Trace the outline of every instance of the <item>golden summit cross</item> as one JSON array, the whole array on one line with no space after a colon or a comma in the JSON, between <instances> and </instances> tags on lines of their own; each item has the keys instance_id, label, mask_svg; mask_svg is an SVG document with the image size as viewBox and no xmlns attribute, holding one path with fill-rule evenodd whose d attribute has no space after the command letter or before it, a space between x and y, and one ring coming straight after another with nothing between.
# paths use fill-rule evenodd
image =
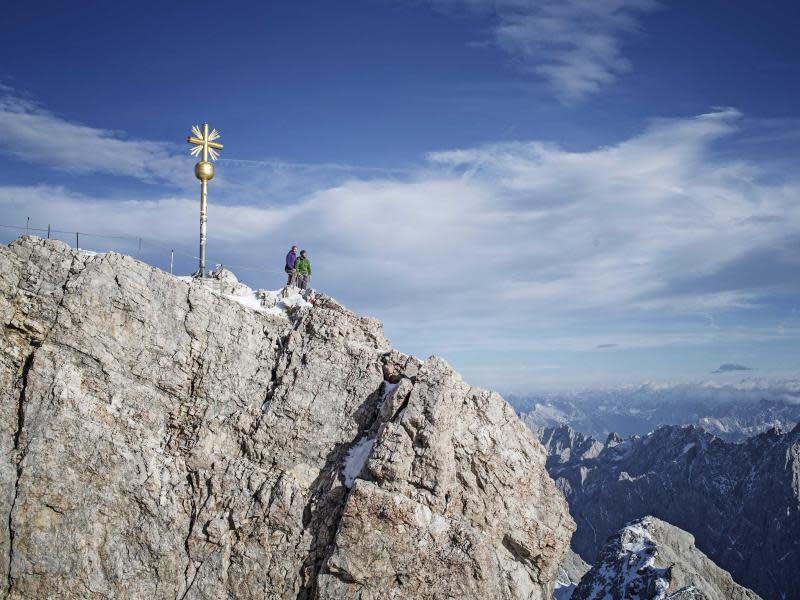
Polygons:
<instances>
[{"instance_id":1,"label":"golden summit cross","mask_svg":"<svg viewBox=\"0 0 800 600\"><path fill-rule=\"evenodd\" d=\"M191 154L196 157L202 150L202 161L207 163L209 154L212 160L217 160L219 156L215 149L222 149L223 145L214 141L220 137L219 133L215 128L209 133L208 128L210 127L204 122L202 131L196 124L192 128L192 132L195 136L187 136L187 142L197 147L191 149Z\"/></svg>"},{"instance_id":2,"label":"golden summit cross","mask_svg":"<svg viewBox=\"0 0 800 600\"><path fill-rule=\"evenodd\" d=\"M195 158L202 153L202 160L195 165L195 174L201 183L200 232L200 246L199 269L196 275L202 278L205 274L206 236L207 212L207 184L214 176L214 166L208 159L217 160L219 156L218 150L222 149L223 145L215 141L221 136L215 128L210 133L208 123L203 123L202 130L196 125L192 126L192 135L187 137L187 142L194 146L190 152Z\"/></svg>"}]
</instances>

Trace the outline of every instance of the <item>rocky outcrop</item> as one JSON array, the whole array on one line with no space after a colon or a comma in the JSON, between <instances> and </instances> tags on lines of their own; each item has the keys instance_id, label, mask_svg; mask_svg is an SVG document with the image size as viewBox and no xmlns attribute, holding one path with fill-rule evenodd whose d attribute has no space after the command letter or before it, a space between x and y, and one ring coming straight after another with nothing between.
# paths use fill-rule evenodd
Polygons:
<instances>
[{"instance_id":1,"label":"rocky outcrop","mask_svg":"<svg viewBox=\"0 0 800 600\"><path fill-rule=\"evenodd\" d=\"M542 438L549 449L548 470L566 496L578 527L571 543L573 549L590 562L596 559L605 539L628 522L651 514L694 534L699 548L740 583L751 588L765 598L778 600L792 597L800 585L800 425L786 433L775 430L753 437L740 444L725 442L698 428L669 426L660 428L645 436L624 439L611 434L603 444L563 427L542 431Z\"/></svg>"},{"instance_id":2,"label":"rocky outcrop","mask_svg":"<svg viewBox=\"0 0 800 600\"><path fill-rule=\"evenodd\" d=\"M539 433L539 439L546 449L548 458L548 465L561 464L559 465L573 464L591 459L596 458L609 443L613 444L616 438L611 437L605 445L601 442L574 430L567 426L542 429Z\"/></svg>"},{"instance_id":3,"label":"rocky outcrop","mask_svg":"<svg viewBox=\"0 0 800 600\"><path fill-rule=\"evenodd\" d=\"M563 498L544 469L545 451L498 395L469 387L441 360L420 361L393 351L377 321L355 315L327 296L311 293L303 301L261 311L244 305L198 282L183 281L119 254L89 255L52 241L25 237L0 250L0 314L3 318L0 387L0 587L9 598L146 598L150 599L291 598L548 598L574 526Z\"/></svg>"},{"instance_id":4,"label":"rocky outcrop","mask_svg":"<svg viewBox=\"0 0 800 600\"><path fill-rule=\"evenodd\" d=\"M570 549L565 556L560 567L553 596L554 600L570 600L575 589L582 578L589 571L590 566L576 553Z\"/></svg>"},{"instance_id":5,"label":"rocky outcrop","mask_svg":"<svg viewBox=\"0 0 800 600\"><path fill-rule=\"evenodd\" d=\"M555 486L546 484L541 452L524 433L525 428L507 404L495 394L471 388L438 359L431 359L421 369L414 384L404 379L386 400L393 405L382 413L391 419L378 424L374 445L360 481L356 481L346 503L334 550L320 579L320 598L384 598L390 589L410 598L427 597L424 591L436 589L440 598L546 598L565 548L559 537L572 525L567 514L541 509L561 502Z\"/></svg>"},{"instance_id":6,"label":"rocky outcrop","mask_svg":"<svg viewBox=\"0 0 800 600\"><path fill-rule=\"evenodd\" d=\"M754 592L735 583L728 572L721 569L695 547L693 537L686 532L654 517L646 517L629 524L609 539L603 548L596 564L582 579L572 596L572 600L623 600L633 598L641 600L759 600Z\"/></svg>"}]
</instances>

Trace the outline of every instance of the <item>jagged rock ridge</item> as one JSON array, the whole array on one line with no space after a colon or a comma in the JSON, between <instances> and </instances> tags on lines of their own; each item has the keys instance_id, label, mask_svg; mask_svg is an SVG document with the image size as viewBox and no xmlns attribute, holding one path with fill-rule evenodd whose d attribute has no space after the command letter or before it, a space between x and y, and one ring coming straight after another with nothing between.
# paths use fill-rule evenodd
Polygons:
<instances>
[{"instance_id":1,"label":"jagged rock ridge","mask_svg":"<svg viewBox=\"0 0 800 600\"><path fill-rule=\"evenodd\" d=\"M251 310L200 284L182 281L118 253L92 256L55 242L25 237L0 250L2 335L0 429L0 585L9 598L242 598L548 598L574 526L563 498L545 471L545 451L500 396L467 386L441 359L422 362L392 350L377 321L357 316L321 293L307 296L312 308L295 307L280 315ZM353 456L371 444L363 467Z\"/></svg>"},{"instance_id":2,"label":"jagged rock ridge","mask_svg":"<svg viewBox=\"0 0 800 600\"><path fill-rule=\"evenodd\" d=\"M729 573L718 567L695 547L693 537L686 532L654 517L647 517L627 525L609 539L601 551L597 563L581 580L570 600L623 600L635 598L639 600L759 600L758 596L750 590L735 583Z\"/></svg>"},{"instance_id":3,"label":"jagged rock ridge","mask_svg":"<svg viewBox=\"0 0 800 600\"><path fill-rule=\"evenodd\" d=\"M566 496L578 527L572 540L573 549L590 562L595 560L606 538L631 521L651 514L691 533L696 538L698 547L737 581L769 600L790 599L800 587L800 425L787 433L771 430L739 444L726 442L696 427L662 426L646 436L623 439L613 434L603 443L563 427L542 430L541 438L548 450L548 470Z\"/></svg>"}]
</instances>

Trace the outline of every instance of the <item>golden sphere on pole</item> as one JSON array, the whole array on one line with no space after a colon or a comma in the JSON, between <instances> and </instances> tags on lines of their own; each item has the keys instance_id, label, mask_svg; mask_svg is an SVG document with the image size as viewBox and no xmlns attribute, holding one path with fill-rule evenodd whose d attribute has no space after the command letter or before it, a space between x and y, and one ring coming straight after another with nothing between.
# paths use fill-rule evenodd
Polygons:
<instances>
[{"instance_id":1,"label":"golden sphere on pole","mask_svg":"<svg viewBox=\"0 0 800 600\"><path fill-rule=\"evenodd\" d=\"M195 174L198 179L202 181L206 181L211 180L214 176L214 167L212 163L207 161L200 161L195 166Z\"/></svg>"}]
</instances>

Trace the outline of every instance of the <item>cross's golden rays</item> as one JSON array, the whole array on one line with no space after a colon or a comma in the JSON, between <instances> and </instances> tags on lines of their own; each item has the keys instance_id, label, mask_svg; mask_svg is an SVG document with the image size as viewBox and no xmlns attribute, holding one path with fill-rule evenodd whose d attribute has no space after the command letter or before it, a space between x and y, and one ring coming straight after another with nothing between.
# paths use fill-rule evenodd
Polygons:
<instances>
[{"instance_id":1,"label":"cross's golden rays","mask_svg":"<svg viewBox=\"0 0 800 600\"><path fill-rule=\"evenodd\" d=\"M192 135L187 138L188 143L195 145L190 151L193 156L198 157L202 152L202 161L208 161L209 157L213 160L217 160L219 157L217 150L224 148L222 144L214 141L220 137L220 133L214 128L210 133L208 130L208 125L204 123L202 131L198 125L192 125Z\"/></svg>"}]
</instances>

